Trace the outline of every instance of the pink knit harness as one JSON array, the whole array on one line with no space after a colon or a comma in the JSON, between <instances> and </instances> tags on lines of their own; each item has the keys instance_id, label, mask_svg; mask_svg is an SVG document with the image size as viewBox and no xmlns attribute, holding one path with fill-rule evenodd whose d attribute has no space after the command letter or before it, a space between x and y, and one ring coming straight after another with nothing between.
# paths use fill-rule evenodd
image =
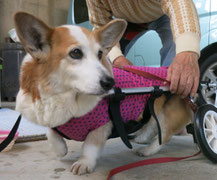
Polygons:
<instances>
[{"instance_id":1,"label":"pink knit harness","mask_svg":"<svg viewBox=\"0 0 217 180\"><path fill-rule=\"evenodd\" d=\"M72 118L66 123L53 129L65 138L74 140L79 141L84 141L88 133L104 125L110 121L110 117L108 111L109 102L108 97L103 98L98 104L92 111L81 117L77 118ZM124 88L150 87L153 86L162 86L164 82L160 80L155 80L149 79L127 71L117 68L113 68L114 75L115 81L115 87ZM131 120L137 120L143 111L146 105L147 101L151 94L137 94L135 95L130 95L126 96L124 100L121 101L120 106L120 111L123 122L126 123ZM149 67L125 66L129 67L147 72L159 77L166 80L167 74L167 67L161 67L159 68Z\"/></svg>"}]
</instances>

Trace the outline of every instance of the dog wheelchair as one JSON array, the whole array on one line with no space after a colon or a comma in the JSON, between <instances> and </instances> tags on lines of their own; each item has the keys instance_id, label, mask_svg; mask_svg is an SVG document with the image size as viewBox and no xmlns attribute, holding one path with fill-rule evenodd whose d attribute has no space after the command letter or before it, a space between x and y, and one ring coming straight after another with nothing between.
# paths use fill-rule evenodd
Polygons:
<instances>
[{"instance_id":1,"label":"dog wheelchair","mask_svg":"<svg viewBox=\"0 0 217 180\"><path fill-rule=\"evenodd\" d=\"M201 98L202 98L200 93L203 88L203 90L213 88L217 88L217 84L212 82L208 82L202 81L199 86L198 92L199 96L195 102L192 98L188 97L185 99L186 103L190 106L195 115L195 119L186 127L188 133L193 135L194 142L198 145L199 148L208 159L217 164L217 110L216 105L205 103L201 103ZM116 100L120 97L120 94L128 95L139 94L153 94L158 96L165 93L169 93L169 86L162 86L158 87L154 86L154 87L127 88L119 90L115 90L111 92L109 96L115 99L113 104L110 102L112 106L116 109L118 109L120 105L120 99ZM115 124L114 119L113 120L114 125L119 129L122 129L119 132L120 137L127 147L132 148L132 147L127 138L130 138L130 136L122 135L123 128L127 131L127 134L131 134L133 130L134 132L139 128L128 130L134 126L127 127L121 127L120 128L121 124ZM151 114L157 122L158 129L159 135L159 144L161 144L161 132L159 123L153 109L154 101L150 105L149 111L151 111ZM119 104L114 105L118 100ZM118 115L118 110L114 114ZM113 136L116 137L118 136Z\"/></svg>"}]
</instances>

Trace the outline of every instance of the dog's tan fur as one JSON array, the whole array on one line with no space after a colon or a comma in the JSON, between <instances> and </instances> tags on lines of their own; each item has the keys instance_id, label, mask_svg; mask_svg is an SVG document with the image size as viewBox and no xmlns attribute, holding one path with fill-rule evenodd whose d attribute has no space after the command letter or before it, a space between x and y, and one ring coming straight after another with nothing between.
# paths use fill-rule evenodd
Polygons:
<instances>
[{"instance_id":1,"label":"dog's tan fur","mask_svg":"<svg viewBox=\"0 0 217 180\"><path fill-rule=\"evenodd\" d=\"M81 39L87 39L91 46L86 46L91 53L91 61L97 65L106 76L113 76L111 63L106 58L109 51L120 39L126 27L126 22L122 20L115 20L98 30L92 31L82 28L74 27L74 31L79 33L80 39L76 39L76 34L73 36L69 26L63 26L55 28L49 27L40 20L33 16L26 13L17 13L15 17L16 30L21 41L29 55L26 56L21 68L21 86L17 98L16 109L22 113L29 120L44 126L53 127L63 124L71 117L78 117L83 115L93 109L106 92L99 95L91 93L95 93L94 89L90 92L85 92L77 87L75 88L70 86L71 80L76 79L76 76L68 77L66 73L68 68L80 67L77 61L68 57L69 52L75 47L82 48L85 44ZM169 141L171 137L185 126L191 120L191 113L189 108L183 100L178 96L173 96L167 101L165 96L163 95L155 100L155 111L159 119L162 128L163 144ZM92 172L95 168L96 162L102 148L110 134L113 126L111 122L89 133L85 140L82 149L82 156L72 166L71 171L75 174L83 174ZM147 156L156 153L161 147L156 139L157 131L155 120L151 117L150 121L141 129L136 133L136 137L134 141L138 143L146 143L151 141L150 145L146 146L138 151L139 155ZM67 147L65 142L62 137L50 130L48 134L49 141L53 147L52 149L60 156L64 156L67 152ZM99 63L95 50L101 48L104 53L101 61ZM37 31L32 34L36 35L41 42L35 42L28 31ZM84 66L84 71L92 71ZM91 66L89 57L85 57L88 61ZM62 65L66 69L61 69ZM88 77L91 76L91 72Z\"/></svg>"},{"instance_id":2,"label":"dog's tan fur","mask_svg":"<svg viewBox=\"0 0 217 180\"><path fill-rule=\"evenodd\" d=\"M156 123L153 117L151 117L149 121L146 125L142 126L144 127L137 132L136 133L136 137L134 141L141 144L141 143L145 143L145 144L149 143L149 145L137 151L139 155L146 156L148 156L154 154L160 150L162 146L170 140L173 135L178 133L190 122L192 115L192 113L188 105L186 105L185 101L182 99L177 95L172 96L167 102L165 95L162 95L162 96L156 99L154 104L155 112L159 120L162 132L162 145L159 145L158 139L156 137L158 134Z\"/></svg>"}]
</instances>

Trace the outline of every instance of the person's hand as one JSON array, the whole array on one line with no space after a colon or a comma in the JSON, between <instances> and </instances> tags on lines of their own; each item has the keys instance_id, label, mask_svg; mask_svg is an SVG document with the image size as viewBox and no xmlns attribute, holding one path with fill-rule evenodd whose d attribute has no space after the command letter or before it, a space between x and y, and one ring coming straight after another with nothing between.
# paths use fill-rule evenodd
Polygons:
<instances>
[{"instance_id":1,"label":"person's hand","mask_svg":"<svg viewBox=\"0 0 217 180\"><path fill-rule=\"evenodd\" d=\"M113 64L119 66L129 65L133 65L132 62L125 57L124 56L120 56L118 57L114 60Z\"/></svg>"},{"instance_id":2,"label":"person's hand","mask_svg":"<svg viewBox=\"0 0 217 180\"><path fill-rule=\"evenodd\" d=\"M186 97L189 93L192 97L196 94L199 82L199 74L200 76L198 61L198 56L196 53L192 52L182 52L178 54L177 54L168 69L167 80L170 81L170 91L173 93L181 95L182 98Z\"/></svg>"}]
</instances>

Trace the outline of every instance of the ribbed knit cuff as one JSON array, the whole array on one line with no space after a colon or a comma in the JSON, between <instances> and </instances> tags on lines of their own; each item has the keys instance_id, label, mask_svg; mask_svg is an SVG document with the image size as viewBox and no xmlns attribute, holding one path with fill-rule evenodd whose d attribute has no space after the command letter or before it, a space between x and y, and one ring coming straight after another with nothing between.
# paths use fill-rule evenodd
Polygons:
<instances>
[{"instance_id":1,"label":"ribbed knit cuff","mask_svg":"<svg viewBox=\"0 0 217 180\"><path fill-rule=\"evenodd\" d=\"M124 56L123 55L119 47L115 46L114 46L108 54L108 56L111 62L113 63L116 58L120 56Z\"/></svg>"},{"instance_id":2,"label":"ribbed knit cuff","mask_svg":"<svg viewBox=\"0 0 217 180\"><path fill-rule=\"evenodd\" d=\"M189 32L185 32L185 33L181 35L177 38L175 44L176 42L176 54L178 54L178 53L187 51L196 52L200 57L200 37L195 33Z\"/></svg>"}]
</instances>

